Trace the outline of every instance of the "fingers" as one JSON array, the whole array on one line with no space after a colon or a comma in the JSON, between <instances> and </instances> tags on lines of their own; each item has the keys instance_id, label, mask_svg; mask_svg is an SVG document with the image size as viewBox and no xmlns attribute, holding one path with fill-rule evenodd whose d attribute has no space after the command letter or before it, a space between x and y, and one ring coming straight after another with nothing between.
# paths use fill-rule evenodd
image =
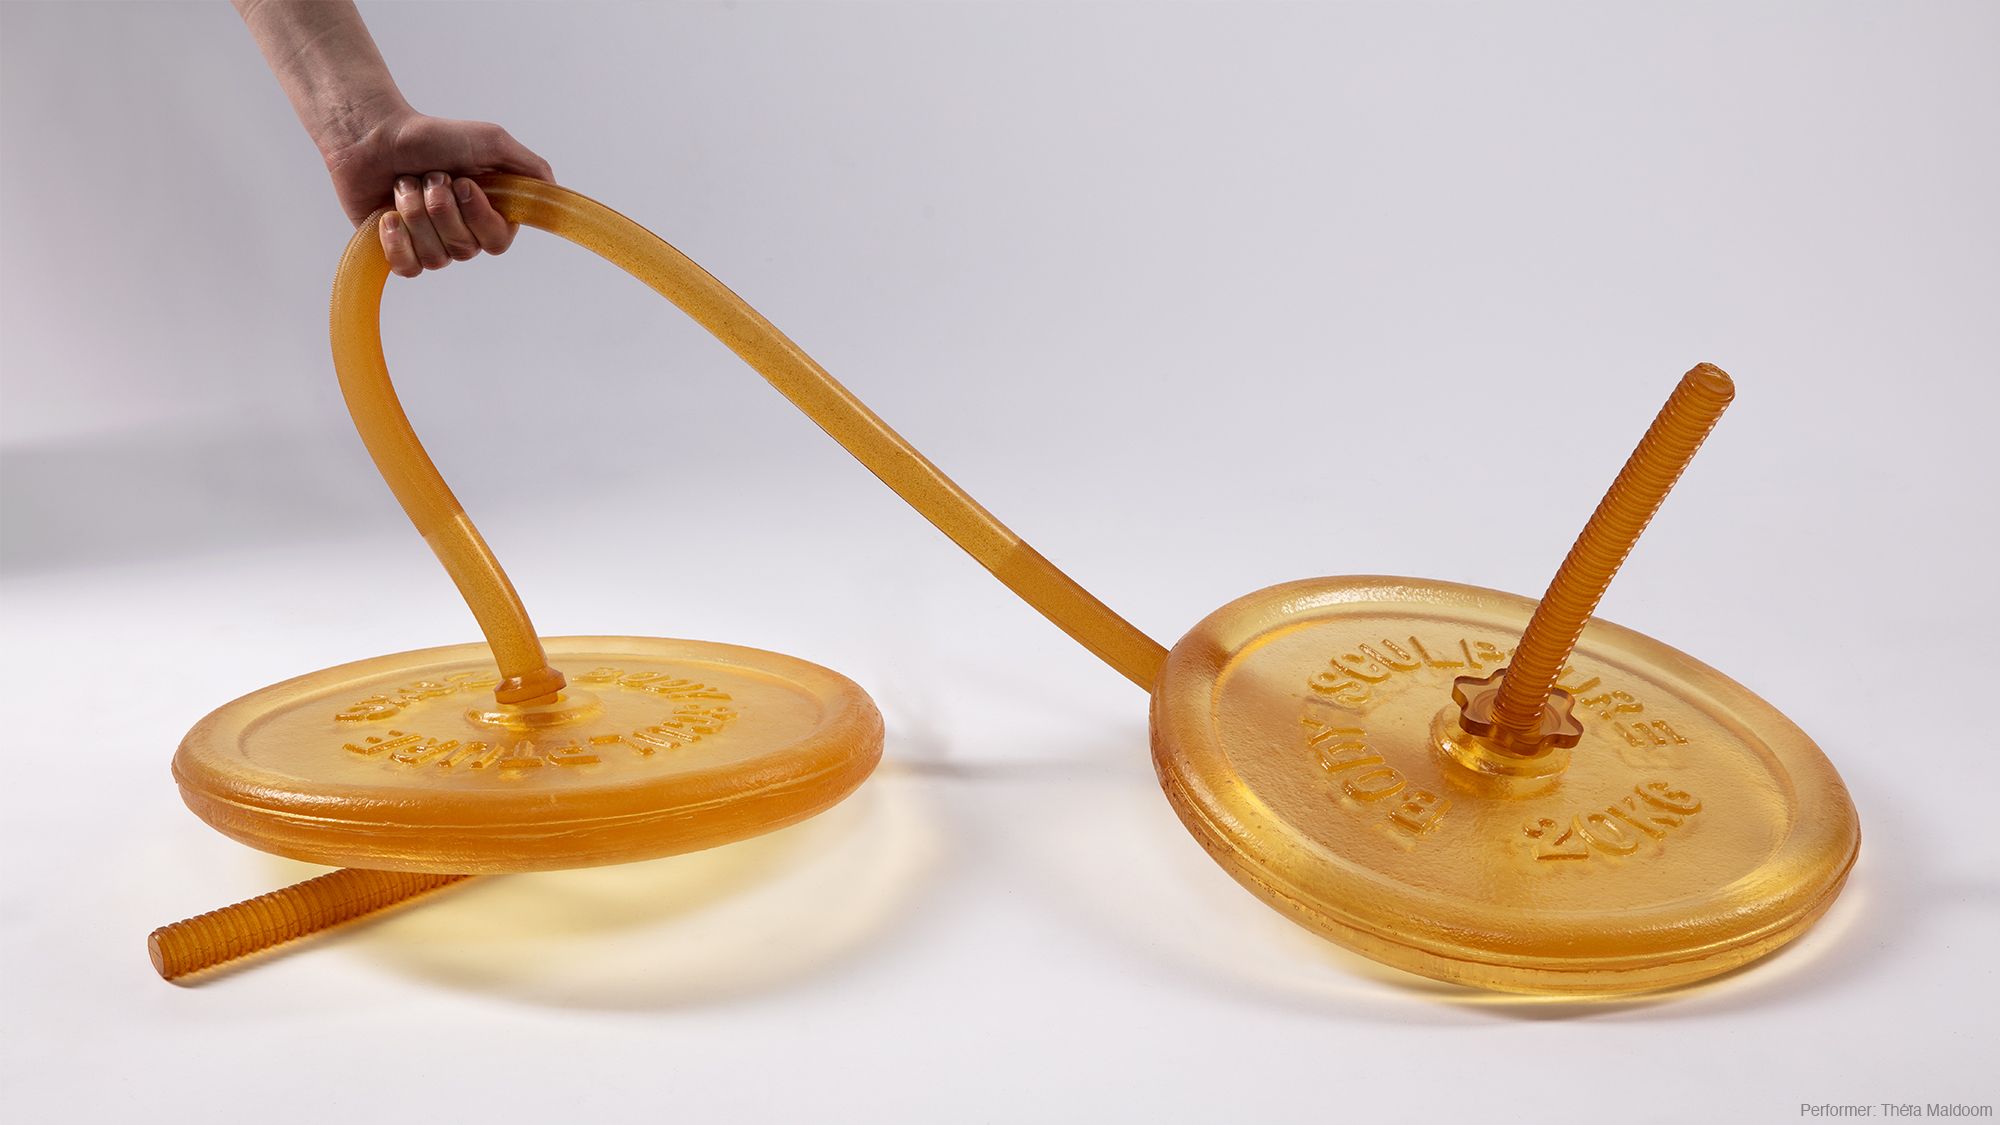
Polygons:
<instances>
[{"instance_id":1,"label":"fingers","mask_svg":"<svg viewBox=\"0 0 2000 1125\"><path fill-rule=\"evenodd\" d=\"M499 214L481 188L472 179L458 178L453 186L458 209L468 230L477 241L480 249L492 254L502 254L511 244L519 228Z\"/></svg>"},{"instance_id":2,"label":"fingers","mask_svg":"<svg viewBox=\"0 0 2000 1125\"><path fill-rule=\"evenodd\" d=\"M498 255L511 245L518 228L499 214L479 186L467 177L455 179L442 172L432 172L422 178L398 176L392 192L393 209L384 213L378 225L378 235L392 272L408 278L477 256L482 250Z\"/></svg>"},{"instance_id":3,"label":"fingers","mask_svg":"<svg viewBox=\"0 0 2000 1125\"><path fill-rule=\"evenodd\" d=\"M454 261L464 261L476 256L481 248L479 242L469 230L461 215L459 201L454 197L452 178L441 172L431 172L425 178L423 190L424 205L445 253Z\"/></svg>"},{"instance_id":4,"label":"fingers","mask_svg":"<svg viewBox=\"0 0 2000 1125\"><path fill-rule=\"evenodd\" d=\"M409 234L398 211L390 210L383 213L378 224L379 239L392 272L398 276L409 278L419 276L424 270L417 257Z\"/></svg>"},{"instance_id":5,"label":"fingers","mask_svg":"<svg viewBox=\"0 0 2000 1125\"><path fill-rule=\"evenodd\" d=\"M412 244L416 258L424 269L440 269L449 263L450 259L433 224L418 180L410 176L400 176L396 181L393 194L393 202Z\"/></svg>"}]
</instances>

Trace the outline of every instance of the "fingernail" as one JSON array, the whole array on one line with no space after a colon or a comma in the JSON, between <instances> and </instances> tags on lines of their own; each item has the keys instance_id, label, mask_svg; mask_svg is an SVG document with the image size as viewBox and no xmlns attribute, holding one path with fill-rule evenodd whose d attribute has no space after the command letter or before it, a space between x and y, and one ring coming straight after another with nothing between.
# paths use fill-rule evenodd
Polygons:
<instances>
[{"instance_id":1,"label":"fingernail","mask_svg":"<svg viewBox=\"0 0 2000 1125\"><path fill-rule=\"evenodd\" d=\"M396 192L399 194L408 194L416 191L416 183L414 179L410 177L399 177L396 182Z\"/></svg>"},{"instance_id":2,"label":"fingernail","mask_svg":"<svg viewBox=\"0 0 2000 1125\"><path fill-rule=\"evenodd\" d=\"M434 172L427 175L425 182L427 188L432 189L443 187L446 183L448 178L442 172Z\"/></svg>"},{"instance_id":3,"label":"fingernail","mask_svg":"<svg viewBox=\"0 0 2000 1125\"><path fill-rule=\"evenodd\" d=\"M461 202L469 202L473 196L474 185L471 180L462 178L456 182L455 192L457 199Z\"/></svg>"},{"instance_id":4,"label":"fingernail","mask_svg":"<svg viewBox=\"0 0 2000 1125\"><path fill-rule=\"evenodd\" d=\"M391 210L384 218L384 228L386 232L392 234L400 232L402 225L400 215Z\"/></svg>"}]
</instances>

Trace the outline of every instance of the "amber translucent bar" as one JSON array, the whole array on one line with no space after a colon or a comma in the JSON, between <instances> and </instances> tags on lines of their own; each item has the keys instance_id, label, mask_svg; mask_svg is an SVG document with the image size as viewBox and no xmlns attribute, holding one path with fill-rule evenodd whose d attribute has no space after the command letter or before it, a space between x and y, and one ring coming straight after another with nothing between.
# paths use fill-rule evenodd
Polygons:
<instances>
[{"instance_id":1,"label":"amber translucent bar","mask_svg":"<svg viewBox=\"0 0 2000 1125\"><path fill-rule=\"evenodd\" d=\"M1729 375L1710 364L1700 364L1684 375L1589 520L1538 605L1507 668L1492 708L1492 722L1505 740L1522 741L1538 726L1555 684L1609 584L1735 394Z\"/></svg>"},{"instance_id":2,"label":"amber translucent bar","mask_svg":"<svg viewBox=\"0 0 2000 1125\"><path fill-rule=\"evenodd\" d=\"M1166 654L1163 648L1096 599L992 516L760 314L679 251L633 221L573 191L536 180L498 175L479 178L497 208L511 220L561 236L594 252L663 295L737 354L887 485L1032 606L1124 676L1149 691ZM503 702L519 702L546 695L562 685L560 675L550 669L531 621L512 585L419 442L395 394L379 338L379 307L388 269L371 221L360 226L340 263L331 308L333 352L343 394L369 452L404 509L437 554L475 615L501 668Z\"/></svg>"},{"instance_id":3,"label":"amber translucent bar","mask_svg":"<svg viewBox=\"0 0 2000 1125\"><path fill-rule=\"evenodd\" d=\"M381 910L471 877L463 875L392 872L348 869L325 875L154 930L148 940L148 953L161 977L171 980L223 964Z\"/></svg>"}]
</instances>

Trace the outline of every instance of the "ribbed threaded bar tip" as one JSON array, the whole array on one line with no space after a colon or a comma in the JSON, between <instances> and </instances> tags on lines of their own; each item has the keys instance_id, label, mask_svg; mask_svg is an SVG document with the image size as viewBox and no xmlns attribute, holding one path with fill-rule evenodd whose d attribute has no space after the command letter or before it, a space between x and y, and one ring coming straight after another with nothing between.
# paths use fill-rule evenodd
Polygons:
<instances>
[{"instance_id":1,"label":"ribbed threaded bar tip","mask_svg":"<svg viewBox=\"0 0 2000 1125\"><path fill-rule=\"evenodd\" d=\"M1535 611L1510 662L1491 712L1493 725L1515 738L1534 730L1577 641L1611 581L1664 500L1735 394L1730 375L1704 362L1685 373L1574 544Z\"/></svg>"},{"instance_id":2,"label":"ribbed threaded bar tip","mask_svg":"<svg viewBox=\"0 0 2000 1125\"><path fill-rule=\"evenodd\" d=\"M175 980L370 914L465 879L466 875L344 869L160 928L149 934L147 945L150 961L163 979Z\"/></svg>"}]
</instances>

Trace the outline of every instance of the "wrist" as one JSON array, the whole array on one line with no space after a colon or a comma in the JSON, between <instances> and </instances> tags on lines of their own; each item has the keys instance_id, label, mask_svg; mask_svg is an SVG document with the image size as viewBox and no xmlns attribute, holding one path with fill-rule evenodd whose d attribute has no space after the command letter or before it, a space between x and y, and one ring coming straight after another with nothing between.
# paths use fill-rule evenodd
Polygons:
<instances>
[{"instance_id":1,"label":"wrist","mask_svg":"<svg viewBox=\"0 0 2000 1125\"><path fill-rule=\"evenodd\" d=\"M315 115L317 119L309 130L328 168L334 169L393 135L401 123L418 114L391 84L387 89L367 91L328 100Z\"/></svg>"}]
</instances>

